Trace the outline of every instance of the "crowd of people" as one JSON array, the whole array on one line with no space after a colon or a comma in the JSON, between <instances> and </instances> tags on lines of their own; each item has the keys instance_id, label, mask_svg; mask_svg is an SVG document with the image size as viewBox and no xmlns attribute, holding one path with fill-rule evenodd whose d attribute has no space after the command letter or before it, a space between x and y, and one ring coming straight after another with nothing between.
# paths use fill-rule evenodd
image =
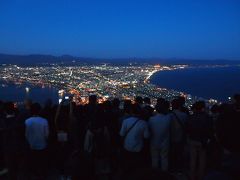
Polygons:
<instances>
[{"instance_id":1,"label":"crowd of people","mask_svg":"<svg viewBox=\"0 0 240 180\"><path fill-rule=\"evenodd\" d=\"M237 137L240 137L240 95L236 94L231 103L215 104L211 108L207 107L204 101L198 101L190 108L185 106L185 97L177 97L170 102L162 98L158 98L155 106L152 105L150 98L136 97L134 102L127 100L121 102L118 98L99 104L96 94L89 96L89 103L85 105L77 105L70 100L66 100L57 105L53 105L49 99L44 106L26 99L23 107L17 107L11 102L0 102L0 178L13 180L22 179L50 179L53 174L70 179L132 179L141 180L146 179L150 180L161 179L177 179L181 177L192 180L229 180L240 179L240 142Z\"/></svg>"}]
</instances>

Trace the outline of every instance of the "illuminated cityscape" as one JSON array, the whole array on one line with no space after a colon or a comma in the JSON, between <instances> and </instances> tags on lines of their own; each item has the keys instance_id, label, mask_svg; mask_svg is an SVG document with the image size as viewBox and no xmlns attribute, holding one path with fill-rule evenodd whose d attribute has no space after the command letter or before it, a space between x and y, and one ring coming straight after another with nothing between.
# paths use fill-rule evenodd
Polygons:
<instances>
[{"instance_id":1,"label":"illuminated cityscape","mask_svg":"<svg viewBox=\"0 0 240 180\"><path fill-rule=\"evenodd\" d=\"M49 86L57 88L59 91L60 100L64 96L73 96L73 99L76 103L83 104L87 103L89 94L97 94L100 102L117 97L122 100L125 99L129 99L133 100L136 96L149 97L153 99L153 103L155 103L157 98L162 97L170 100L177 96L185 96L188 104L192 104L197 98L187 94L173 90L171 90L151 84L149 80L154 73L165 70L173 70L187 68L189 65L171 65L167 66L157 65L148 65L144 64L134 65L130 64L122 66L109 64L91 65L82 65L70 66L59 64L50 64L52 65L36 66L29 66L27 67L15 65L2 65L0 68L1 79L8 83L20 84L27 83L43 87ZM26 87L26 91L28 92L30 88Z\"/></svg>"}]
</instances>

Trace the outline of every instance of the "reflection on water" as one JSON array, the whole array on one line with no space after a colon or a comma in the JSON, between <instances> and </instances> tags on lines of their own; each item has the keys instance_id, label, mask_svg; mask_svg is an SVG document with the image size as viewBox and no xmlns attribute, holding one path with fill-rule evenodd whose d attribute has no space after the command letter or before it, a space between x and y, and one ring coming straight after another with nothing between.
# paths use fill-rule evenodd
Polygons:
<instances>
[{"instance_id":1,"label":"reflection on water","mask_svg":"<svg viewBox=\"0 0 240 180\"><path fill-rule=\"evenodd\" d=\"M31 99L36 102L38 102L42 104L49 98L53 100L54 104L58 102L58 90L54 88L50 87L47 87L33 86L29 84L25 83L26 84L11 84L1 81L0 82L0 100L18 102L23 102L25 98L26 99Z\"/></svg>"}]
</instances>

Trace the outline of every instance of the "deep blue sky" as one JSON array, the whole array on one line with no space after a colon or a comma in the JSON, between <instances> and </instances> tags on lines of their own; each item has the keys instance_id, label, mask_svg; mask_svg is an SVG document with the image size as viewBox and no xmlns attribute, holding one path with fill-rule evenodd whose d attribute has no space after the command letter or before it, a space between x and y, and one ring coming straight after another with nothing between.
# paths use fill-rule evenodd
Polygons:
<instances>
[{"instance_id":1,"label":"deep blue sky","mask_svg":"<svg viewBox=\"0 0 240 180\"><path fill-rule=\"evenodd\" d=\"M188 58L201 59L213 59L217 58L234 59L240 59L240 0L234 0L143 0L97 0L21 0L0 0L0 53L23 54L31 54L35 53L59 55L66 54L88 57L105 57L109 58L134 57Z\"/></svg>"}]
</instances>

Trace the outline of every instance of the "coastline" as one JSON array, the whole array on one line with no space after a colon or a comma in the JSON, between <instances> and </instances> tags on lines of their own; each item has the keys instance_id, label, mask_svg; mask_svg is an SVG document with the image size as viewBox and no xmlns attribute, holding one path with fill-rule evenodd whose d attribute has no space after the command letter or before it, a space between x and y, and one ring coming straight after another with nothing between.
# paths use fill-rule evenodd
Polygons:
<instances>
[{"instance_id":1,"label":"coastline","mask_svg":"<svg viewBox=\"0 0 240 180\"><path fill-rule=\"evenodd\" d=\"M172 70L168 69L161 69L155 70L149 73L149 74L144 81L144 83L148 84L149 85L156 86L158 88L163 89L169 91L173 91L179 94L181 94L185 96L186 100L186 101L199 100L201 99L202 100L210 102L210 103L217 102L215 99L209 99L203 98L196 96L194 96L188 93L174 89L164 87L160 87L159 84L158 84L151 82L152 77L158 73L160 72L169 71L175 71L177 70L189 68L188 65L187 67L181 68L176 68Z\"/></svg>"},{"instance_id":2,"label":"coastline","mask_svg":"<svg viewBox=\"0 0 240 180\"><path fill-rule=\"evenodd\" d=\"M148 76L145 78L144 83L149 83L150 80L153 75L158 72L162 70L155 70L151 72L150 72ZM152 84L152 83L151 82L151 84Z\"/></svg>"},{"instance_id":3,"label":"coastline","mask_svg":"<svg viewBox=\"0 0 240 180\"><path fill-rule=\"evenodd\" d=\"M183 92L190 95L198 97L201 99L217 100L219 102L227 102L230 98L232 96L236 93L240 93L240 86L235 83L240 81L239 75L240 71L239 66L224 65L226 66L220 66L188 67L182 70L185 70L180 72L180 69L175 69L168 73L164 70L157 71L148 78L149 83L157 86L163 87L169 90L174 90L178 92Z\"/></svg>"},{"instance_id":4,"label":"coastline","mask_svg":"<svg viewBox=\"0 0 240 180\"><path fill-rule=\"evenodd\" d=\"M213 96L217 94L217 92L212 92L211 96L206 97L203 93L208 93L208 89L203 90L198 94L186 88L190 85L193 86L198 85L204 83L205 79L201 80L194 80L195 73L207 70L211 73L222 69L222 75L224 75L225 70L231 73L231 66L200 66L178 65L167 66L153 65L146 66L132 67L129 72L133 71L133 72L128 80L123 79L123 81L119 79L113 80L109 79L108 85L110 84L115 91L119 90L120 92L117 97L122 98L128 97L133 97L138 94L142 96L148 96L152 98L164 97L170 100L175 97L179 95L185 96L186 98L194 100L203 100L207 101L216 99L220 100ZM30 94L33 89L31 85L35 87L40 84L41 85L46 85L41 81L36 81L36 79L30 79L31 81L27 84L30 84ZM26 78L22 80L14 81L17 77L13 77L11 81L10 77L6 82L13 82L17 83L16 86L20 86L17 84L25 84ZM54 83L50 83L52 88L57 89L58 85L63 82L53 80L49 79ZM181 76L187 71L191 71L188 76L184 78L185 84L181 82ZM91 82L86 80L88 79L83 79L85 84L80 87L84 90L86 84L87 85ZM239 92L240 88L236 89L234 93L225 92L225 95L232 95ZM65 83L64 86L68 89L73 90L71 84ZM106 91L99 95L105 98ZM225 84L221 81L221 86L225 89ZM202 74L206 80L211 79L203 74ZM235 84L240 81L239 79L231 84ZM113 67L109 66L109 71L112 71ZM235 77L240 78L240 74L238 75L235 75ZM237 67L238 73L240 73L239 67ZM89 67L90 70L94 69L94 67ZM97 93L96 89L95 84L93 84L96 92ZM236 70L236 66L234 66L233 70ZM132 86L133 90L128 90ZM85 98L88 95L83 94ZM120 73L125 71L124 68ZM29 87L24 85L24 89L25 88ZM135 77L132 81L131 77ZM240 87L240 86L235 85L235 87ZM227 97L225 100L220 101L227 101ZM230 78L233 77L234 73ZM167 76L171 75L170 78ZM163 82L168 83L167 85ZM158 83L158 78L160 80ZM87 90L92 90L88 88ZM78 66L76 70L79 68Z\"/></svg>"},{"instance_id":5,"label":"coastline","mask_svg":"<svg viewBox=\"0 0 240 180\"><path fill-rule=\"evenodd\" d=\"M5 82L1 80L0 81L0 100L11 101L12 101L18 104L22 104L25 99L31 99L38 102L42 104L44 104L47 99L50 98L55 103L57 103L58 92L56 87L52 86L51 87L45 86L45 87L34 85L36 84L26 83L18 84L9 82Z\"/></svg>"}]
</instances>

